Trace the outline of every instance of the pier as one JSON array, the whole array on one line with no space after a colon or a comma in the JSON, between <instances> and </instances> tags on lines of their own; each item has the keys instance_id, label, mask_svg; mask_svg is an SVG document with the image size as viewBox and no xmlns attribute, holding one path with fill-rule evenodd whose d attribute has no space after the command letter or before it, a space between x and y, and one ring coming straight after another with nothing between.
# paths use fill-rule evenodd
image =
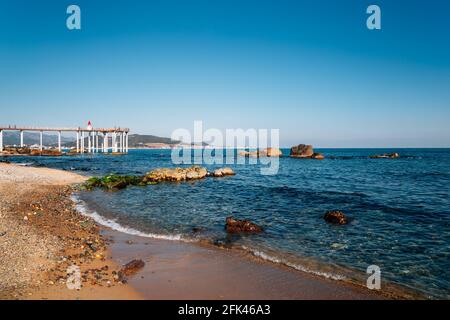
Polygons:
<instances>
[{"instance_id":1,"label":"pier","mask_svg":"<svg viewBox=\"0 0 450 320\"><path fill-rule=\"evenodd\" d=\"M24 138L24 132L40 132L40 138L39 149L41 152L44 148L43 143L43 136L44 132L56 132L58 139L58 151L62 152L61 135L63 132L76 134L76 153L128 153L128 135L130 130L127 128L114 127L116 128L94 128L90 123L86 128L60 128L38 127L20 127L16 126L0 127L0 152L4 152L3 133L5 131L18 131L20 134L20 146L22 149L25 145Z\"/></svg>"}]
</instances>

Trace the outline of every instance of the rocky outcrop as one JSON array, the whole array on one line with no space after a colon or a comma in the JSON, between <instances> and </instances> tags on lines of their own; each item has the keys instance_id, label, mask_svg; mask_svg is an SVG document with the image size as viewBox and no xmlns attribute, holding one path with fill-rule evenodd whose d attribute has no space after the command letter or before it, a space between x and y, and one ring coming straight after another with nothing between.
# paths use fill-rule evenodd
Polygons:
<instances>
[{"instance_id":1,"label":"rocky outcrop","mask_svg":"<svg viewBox=\"0 0 450 320\"><path fill-rule=\"evenodd\" d=\"M55 149L45 149L41 151L42 150L36 149L31 149L27 147L5 147L3 151L2 155L10 155L41 156L61 156L64 154L60 151Z\"/></svg>"},{"instance_id":2,"label":"rocky outcrop","mask_svg":"<svg viewBox=\"0 0 450 320\"><path fill-rule=\"evenodd\" d=\"M86 181L86 183L82 186L87 190L91 190L96 187L105 189L110 190L118 190L123 189L130 185L146 185L142 181L142 177L132 176L108 175L100 178L98 177L92 177Z\"/></svg>"},{"instance_id":3,"label":"rocky outcrop","mask_svg":"<svg viewBox=\"0 0 450 320\"><path fill-rule=\"evenodd\" d=\"M84 190L91 190L97 187L109 190L116 190L123 189L130 185L139 186L143 186L168 181L178 182L202 179L206 177L220 177L234 175L236 174L232 169L228 167L216 169L212 172L208 172L205 168L197 166L186 168L161 168L153 170L143 176L109 175L102 177L93 177L87 180L82 187Z\"/></svg>"},{"instance_id":4,"label":"rocky outcrop","mask_svg":"<svg viewBox=\"0 0 450 320\"><path fill-rule=\"evenodd\" d=\"M201 179L207 176L208 172L205 168L197 166L186 168L161 168L153 170L147 173L143 178L143 183L157 183L163 181L180 181Z\"/></svg>"},{"instance_id":5,"label":"rocky outcrop","mask_svg":"<svg viewBox=\"0 0 450 320\"><path fill-rule=\"evenodd\" d=\"M52 149L46 149L42 150L34 149L30 151L30 155L33 156L61 156L62 154L62 152L58 150Z\"/></svg>"},{"instance_id":6,"label":"rocky outcrop","mask_svg":"<svg viewBox=\"0 0 450 320\"><path fill-rule=\"evenodd\" d=\"M226 218L226 223L225 228L226 232L231 233L259 233L263 231L262 227L259 226L247 220L239 220L235 219L231 216Z\"/></svg>"},{"instance_id":7,"label":"rocky outcrop","mask_svg":"<svg viewBox=\"0 0 450 320\"><path fill-rule=\"evenodd\" d=\"M7 155L29 155L31 151L31 149L26 147L5 147L3 150L2 154Z\"/></svg>"},{"instance_id":8,"label":"rocky outcrop","mask_svg":"<svg viewBox=\"0 0 450 320\"><path fill-rule=\"evenodd\" d=\"M239 151L238 154L239 156L252 157L278 157L282 156L282 152L280 149L276 148L269 147L261 150L255 151Z\"/></svg>"},{"instance_id":9,"label":"rocky outcrop","mask_svg":"<svg viewBox=\"0 0 450 320\"><path fill-rule=\"evenodd\" d=\"M384 158L393 159L398 158L400 157L399 153L392 153L388 154L374 155L373 155L369 157L373 159Z\"/></svg>"},{"instance_id":10,"label":"rocky outcrop","mask_svg":"<svg viewBox=\"0 0 450 320\"><path fill-rule=\"evenodd\" d=\"M259 152L257 151L239 151L238 154L239 156L250 157L259 157Z\"/></svg>"},{"instance_id":11,"label":"rocky outcrop","mask_svg":"<svg viewBox=\"0 0 450 320\"><path fill-rule=\"evenodd\" d=\"M228 167L224 167L226 168L221 168L214 170L213 174L211 174L215 177L221 177L226 176L235 175L234 171L230 168Z\"/></svg>"},{"instance_id":12,"label":"rocky outcrop","mask_svg":"<svg viewBox=\"0 0 450 320\"><path fill-rule=\"evenodd\" d=\"M293 146L291 149L290 154L291 157L302 158L309 158L314 154L313 147L312 145L307 145L301 144L297 146Z\"/></svg>"},{"instance_id":13,"label":"rocky outcrop","mask_svg":"<svg viewBox=\"0 0 450 320\"><path fill-rule=\"evenodd\" d=\"M340 211L327 211L324 216L324 220L329 223L341 225L347 224L348 222L348 220L344 213Z\"/></svg>"},{"instance_id":14,"label":"rocky outcrop","mask_svg":"<svg viewBox=\"0 0 450 320\"><path fill-rule=\"evenodd\" d=\"M300 144L301 145L291 147L290 156L296 158L311 159L322 160L325 158L323 154L319 153L315 153L312 145L308 145Z\"/></svg>"},{"instance_id":15,"label":"rocky outcrop","mask_svg":"<svg viewBox=\"0 0 450 320\"><path fill-rule=\"evenodd\" d=\"M276 148L271 148L271 147L263 150L262 153L265 155L263 156L272 157L278 157L282 156L282 153L280 149Z\"/></svg>"}]
</instances>

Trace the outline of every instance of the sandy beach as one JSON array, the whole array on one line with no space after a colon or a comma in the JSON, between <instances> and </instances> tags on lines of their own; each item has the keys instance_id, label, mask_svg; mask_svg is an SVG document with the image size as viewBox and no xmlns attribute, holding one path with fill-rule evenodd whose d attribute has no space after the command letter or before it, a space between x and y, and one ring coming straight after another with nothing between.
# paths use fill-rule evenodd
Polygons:
<instances>
[{"instance_id":1,"label":"sandy beach","mask_svg":"<svg viewBox=\"0 0 450 320\"><path fill-rule=\"evenodd\" d=\"M112 273L120 267L107 257L106 243L99 233L99 229L94 222L76 212L69 196L72 192L71 185L84 182L86 178L77 174L45 168L36 168L0 163L0 261L0 299L135 299L139 297L130 286L116 282ZM81 290L69 290L66 285L66 270L72 264L80 267L83 281Z\"/></svg>"},{"instance_id":2,"label":"sandy beach","mask_svg":"<svg viewBox=\"0 0 450 320\"><path fill-rule=\"evenodd\" d=\"M72 185L82 183L87 178L69 172L43 168L36 168L0 163L0 260L0 290L2 299L381 299L387 297L361 287L323 278L257 259L241 252L175 241L159 240L128 235L98 225L92 220L76 211L70 196L73 190ZM143 259L145 267L125 281L119 281L116 275L121 266L134 259ZM81 268L82 286L81 290L69 290L66 285L66 268L74 264Z\"/></svg>"}]
</instances>

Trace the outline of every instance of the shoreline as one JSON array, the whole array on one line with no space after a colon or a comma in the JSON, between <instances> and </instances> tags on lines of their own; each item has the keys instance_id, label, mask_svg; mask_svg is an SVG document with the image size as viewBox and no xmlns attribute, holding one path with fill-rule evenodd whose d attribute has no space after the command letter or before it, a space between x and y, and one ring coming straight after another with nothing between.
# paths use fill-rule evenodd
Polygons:
<instances>
[{"instance_id":1,"label":"shoreline","mask_svg":"<svg viewBox=\"0 0 450 320\"><path fill-rule=\"evenodd\" d=\"M88 274L88 279L84 281L82 290L68 290L63 281L44 280L37 284L31 281L29 287L24 290L17 289L19 296L7 295L6 298L41 299L377 299L406 298L382 292L375 292L354 284L328 279L298 270L257 257L242 250L221 249L204 243L188 243L179 241L145 238L140 236L130 235L95 223L91 235L97 235L103 246L102 259L89 259L81 265L82 274ZM31 189L26 192L34 193L36 188L41 189L41 197L48 197L50 192L57 193L59 202L63 199L75 209L76 205L71 198L73 189L66 186L85 181L86 177L65 171L45 168L26 167L0 163L0 177L5 168L14 168L15 178L8 182L0 179L0 188L27 184ZM129 278L129 284L116 284L112 276L112 270L119 270L119 266L140 257L146 264L136 275ZM104 280L96 281L89 277L89 270L98 270ZM79 212L70 212L80 221L95 221ZM57 272L51 268L50 274L61 274L61 267ZM83 241L78 239L70 245L80 245ZM53 261L55 266L62 263L66 267L66 262ZM28 224L29 220L22 221L18 218L18 222ZM76 233L85 232L81 229L75 229ZM28 203L19 204L19 209ZM100 270L106 266L108 271ZM39 171L38 178L33 177ZM30 184L30 175L34 180ZM19 212L21 216L26 212Z\"/></svg>"}]
</instances>

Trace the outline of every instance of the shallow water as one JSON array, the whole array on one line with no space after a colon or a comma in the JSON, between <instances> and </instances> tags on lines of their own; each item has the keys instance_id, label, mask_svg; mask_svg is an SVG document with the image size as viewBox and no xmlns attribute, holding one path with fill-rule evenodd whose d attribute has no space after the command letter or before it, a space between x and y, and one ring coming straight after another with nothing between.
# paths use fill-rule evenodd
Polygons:
<instances>
[{"instance_id":1,"label":"shallow water","mask_svg":"<svg viewBox=\"0 0 450 320\"><path fill-rule=\"evenodd\" d=\"M191 239L204 238L230 241L268 259L336 279L347 278L364 279L367 266L375 264L381 268L382 278L414 290L429 297L450 298L450 149L321 149L327 157L324 161L281 158L279 173L273 176L260 175L260 165L230 165L237 172L236 176L218 179L212 178L186 183L164 183L143 187L132 187L116 192L93 191L80 194L90 211L96 211L107 223L113 221L126 232L131 231L144 235ZM173 166L169 150L134 150L124 156L90 155L54 158L38 157L11 157L7 160L70 170L88 175L123 174L143 174L153 168ZM249 219L265 228L264 234L229 238L224 232L225 216ZM324 222L323 213L332 209L343 210L351 220L347 226L334 226ZM369 159L368 155L399 151L402 157L398 159ZM192 234L192 227L203 227L203 232Z\"/></svg>"}]
</instances>

